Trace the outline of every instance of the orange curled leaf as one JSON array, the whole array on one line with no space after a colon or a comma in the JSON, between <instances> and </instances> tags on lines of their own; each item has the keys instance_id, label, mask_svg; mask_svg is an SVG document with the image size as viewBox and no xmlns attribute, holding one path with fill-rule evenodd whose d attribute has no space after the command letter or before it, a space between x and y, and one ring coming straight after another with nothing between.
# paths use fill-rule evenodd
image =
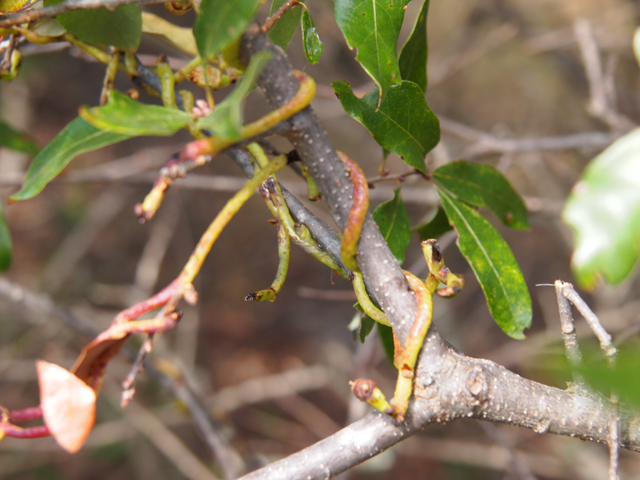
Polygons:
<instances>
[{"instance_id":1,"label":"orange curled leaf","mask_svg":"<svg viewBox=\"0 0 640 480\"><path fill-rule=\"evenodd\" d=\"M359 239L369 206L368 189L368 184L364 175L357 163L341 152L337 152L339 158L346 166L349 171L353 185L353 189L352 193L353 201L343 233L341 244L341 258L345 266L351 270L356 272L360 271L356 261L356 257Z\"/></svg>"},{"instance_id":2,"label":"orange curled leaf","mask_svg":"<svg viewBox=\"0 0 640 480\"><path fill-rule=\"evenodd\" d=\"M96 394L94 390L73 374L60 366L40 360L36 362L43 418L51 434L60 446L70 453L76 453L82 446L88 437L95 423L96 407Z\"/></svg>"}]
</instances>

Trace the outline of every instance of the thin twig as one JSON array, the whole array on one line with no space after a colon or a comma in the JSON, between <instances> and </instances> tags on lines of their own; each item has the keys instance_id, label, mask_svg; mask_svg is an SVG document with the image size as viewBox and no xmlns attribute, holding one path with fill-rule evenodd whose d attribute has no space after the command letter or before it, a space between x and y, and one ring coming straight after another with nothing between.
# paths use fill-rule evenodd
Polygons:
<instances>
[{"instance_id":1,"label":"thin twig","mask_svg":"<svg viewBox=\"0 0 640 480\"><path fill-rule=\"evenodd\" d=\"M541 151L553 151L583 149L589 148L593 149L604 148L620 137L622 133L591 132L586 132L562 136L555 136L517 139L507 138L500 138L490 134L473 128L456 121L439 116L440 123L442 132L473 142L463 152L463 157L468 158L497 153Z\"/></svg>"},{"instance_id":2,"label":"thin twig","mask_svg":"<svg viewBox=\"0 0 640 480\"><path fill-rule=\"evenodd\" d=\"M584 384L582 376L576 371L580 368L582 361L582 356L579 347L571 305L569 301L563 294L563 282L557 279L555 283L555 288L561 325L561 329L565 346L566 355L573 372L574 382L578 384Z\"/></svg>"},{"instance_id":3,"label":"thin twig","mask_svg":"<svg viewBox=\"0 0 640 480\"><path fill-rule=\"evenodd\" d=\"M136 403L132 403L125 411L128 419L139 432L151 443L187 478L194 480L219 480L217 476L198 459L173 432L166 427L158 418L146 409Z\"/></svg>"},{"instance_id":4,"label":"thin twig","mask_svg":"<svg viewBox=\"0 0 640 480\"><path fill-rule=\"evenodd\" d=\"M267 19L262 27L262 31L265 32L269 31L282 17L287 11L296 6L301 4L299 0L287 0L276 12Z\"/></svg>"},{"instance_id":5,"label":"thin twig","mask_svg":"<svg viewBox=\"0 0 640 480\"><path fill-rule=\"evenodd\" d=\"M609 451L609 480L619 480L619 425L618 404L615 395L612 399L612 405L614 412L610 423L608 443Z\"/></svg>"},{"instance_id":6,"label":"thin twig","mask_svg":"<svg viewBox=\"0 0 640 480\"><path fill-rule=\"evenodd\" d=\"M574 289L572 284L566 282L556 281L556 288L559 288L563 296L571 302L583 316L598 339L601 347L610 362L612 362L618 350L612 345L612 337L604 328L595 314Z\"/></svg>"},{"instance_id":7,"label":"thin twig","mask_svg":"<svg viewBox=\"0 0 640 480\"><path fill-rule=\"evenodd\" d=\"M608 101L610 97L607 93L606 82L603 72L601 59L599 49L590 22L584 18L577 18L574 24L574 31L581 55L590 90L590 99L588 110L591 115L607 123L611 129L625 132L633 128L634 124L626 117L618 112L615 106Z\"/></svg>"}]
</instances>

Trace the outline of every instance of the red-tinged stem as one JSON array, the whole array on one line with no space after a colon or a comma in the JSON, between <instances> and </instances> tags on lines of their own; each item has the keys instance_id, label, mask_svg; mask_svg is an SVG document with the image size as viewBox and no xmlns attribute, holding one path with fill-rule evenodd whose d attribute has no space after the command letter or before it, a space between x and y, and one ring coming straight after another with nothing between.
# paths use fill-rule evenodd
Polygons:
<instances>
[{"instance_id":1,"label":"red-tinged stem","mask_svg":"<svg viewBox=\"0 0 640 480\"><path fill-rule=\"evenodd\" d=\"M171 300L176 293L180 284L179 279L176 279L155 295L144 301L132 306L118 314L111 325L129 322L138 318L144 314L163 306Z\"/></svg>"},{"instance_id":2,"label":"red-tinged stem","mask_svg":"<svg viewBox=\"0 0 640 480\"><path fill-rule=\"evenodd\" d=\"M50 436L50 432L47 426L43 426L23 428L17 426L10 423L2 423L0 426L0 431L6 436L16 438L38 438Z\"/></svg>"},{"instance_id":3,"label":"red-tinged stem","mask_svg":"<svg viewBox=\"0 0 640 480\"><path fill-rule=\"evenodd\" d=\"M358 247L358 243L369 206L368 189L368 183L362 171L359 167L357 163L341 152L337 152L339 159L348 167L353 185L353 202L349 214L348 220L345 226L341 243L341 258L346 267L355 272L359 272L360 270L356 262L356 256Z\"/></svg>"},{"instance_id":4,"label":"red-tinged stem","mask_svg":"<svg viewBox=\"0 0 640 480\"><path fill-rule=\"evenodd\" d=\"M9 419L13 422L23 422L31 420L38 419L42 418L42 409L40 405L36 407L26 408L26 409L10 411L9 414Z\"/></svg>"}]
</instances>

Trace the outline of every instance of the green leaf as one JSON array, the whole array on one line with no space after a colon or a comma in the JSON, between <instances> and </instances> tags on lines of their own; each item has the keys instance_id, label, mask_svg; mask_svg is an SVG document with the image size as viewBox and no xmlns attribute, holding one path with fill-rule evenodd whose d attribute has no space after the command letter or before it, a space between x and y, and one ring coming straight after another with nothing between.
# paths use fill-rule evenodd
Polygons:
<instances>
[{"instance_id":1,"label":"green leaf","mask_svg":"<svg viewBox=\"0 0 640 480\"><path fill-rule=\"evenodd\" d=\"M33 139L26 134L16 130L6 123L0 120L0 146L8 148L12 150L32 155L36 155L40 149Z\"/></svg>"},{"instance_id":2,"label":"green leaf","mask_svg":"<svg viewBox=\"0 0 640 480\"><path fill-rule=\"evenodd\" d=\"M471 266L485 294L491 314L503 331L514 339L524 339L523 330L531 325L532 311L530 295L519 267L508 245L493 226L477 211L456 199L450 192L440 186L436 186L440 199L448 217L460 236L457 241L460 250Z\"/></svg>"},{"instance_id":3,"label":"green leaf","mask_svg":"<svg viewBox=\"0 0 640 480\"><path fill-rule=\"evenodd\" d=\"M438 206L434 211L431 217L423 224L411 228L411 231L417 231L421 241L432 239L438 239L445 233L452 230L449 220L443 208Z\"/></svg>"},{"instance_id":4,"label":"green leaf","mask_svg":"<svg viewBox=\"0 0 640 480\"><path fill-rule=\"evenodd\" d=\"M8 269L11 264L12 260L12 242L10 232L3 213L0 208L0 271L4 271Z\"/></svg>"},{"instance_id":5,"label":"green leaf","mask_svg":"<svg viewBox=\"0 0 640 480\"><path fill-rule=\"evenodd\" d=\"M392 366L394 363L394 347L393 332L391 327L378 323L377 322L378 333L386 355L389 362Z\"/></svg>"},{"instance_id":6,"label":"green leaf","mask_svg":"<svg viewBox=\"0 0 640 480\"><path fill-rule=\"evenodd\" d=\"M528 221L528 215L526 207L522 199L502 174L492 166L460 160L443 165L433 172L433 178L441 184L450 192L459 199L475 206L488 208L506 225L515 229L525 230L530 228Z\"/></svg>"},{"instance_id":7,"label":"green leaf","mask_svg":"<svg viewBox=\"0 0 640 480\"><path fill-rule=\"evenodd\" d=\"M408 213L400 194L400 187L394 191L394 198L379 205L373 212L373 217L377 224L391 251L401 265L404 261L405 253L411 238Z\"/></svg>"},{"instance_id":8,"label":"green leaf","mask_svg":"<svg viewBox=\"0 0 640 480\"><path fill-rule=\"evenodd\" d=\"M202 0L200 13L197 18L194 27L194 34L200 55L206 59L210 59L237 40L242 35L249 24L253 19L258 8L261 4L261 0Z\"/></svg>"},{"instance_id":9,"label":"green leaf","mask_svg":"<svg viewBox=\"0 0 640 480\"><path fill-rule=\"evenodd\" d=\"M578 283L583 287L589 289L594 288L602 275L608 283L616 284L625 279L630 273L638 260L640 247L640 129L636 129L618 140L600 154L588 165L569 197L562 213L563 220L572 227L575 235L575 248L572 260L572 267Z\"/></svg>"},{"instance_id":10,"label":"green leaf","mask_svg":"<svg viewBox=\"0 0 640 480\"><path fill-rule=\"evenodd\" d=\"M404 7L410 0L335 0L335 18L346 39L348 46L352 49L356 48L358 52L356 59L372 78L378 87L376 106L386 97L392 85L400 83L402 79L397 58L397 49L398 37L404 17Z\"/></svg>"},{"instance_id":11,"label":"green leaf","mask_svg":"<svg viewBox=\"0 0 640 480\"><path fill-rule=\"evenodd\" d=\"M364 343L366 337L370 334L373 329L376 322L372 318L367 315L365 315L360 322L359 337L361 343Z\"/></svg>"},{"instance_id":12,"label":"green leaf","mask_svg":"<svg viewBox=\"0 0 640 480\"><path fill-rule=\"evenodd\" d=\"M10 202L29 199L41 192L47 184L61 172L73 158L83 153L128 139L129 136L101 130L87 123L81 118L76 118L63 129L48 145L41 150L32 162L27 172L26 177L21 189L9 198Z\"/></svg>"},{"instance_id":13,"label":"green leaf","mask_svg":"<svg viewBox=\"0 0 640 480\"><path fill-rule=\"evenodd\" d=\"M99 129L124 135L133 136L151 135L156 136L167 136L172 135L182 128L186 127L194 118L192 114L175 109L154 105L145 104L134 100L126 95L114 90L111 94L107 103L101 107L90 107L84 106L79 109L79 115L88 123Z\"/></svg>"},{"instance_id":14,"label":"green leaf","mask_svg":"<svg viewBox=\"0 0 640 480\"><path fill-rule=\"evenodd\" d=\"M323 52L324 46L320 39L313 21L307 9L302 13L302 20L301 27L302 25L303 44L306 57L310 64L314 64L318 62Z\"/></svg>"},{"instance_id":15,"label":"green leaf","mask_svg":"<svg viewBox=\"0 0 640 480\"><path fill-rule=\"evenodd\" d=\"M440 128L438 119L426 104L424 94L418 85L409 81L405 81L400 85L391 87L385 101L377 108L378 96L377 91L368 94L361 99L355 96L347 82L336 82L332 83L333 88L346 112L352 117L361 123L370 131L374 138L383 148L392 152L401 157L409 165L425 173L426 169L424 161L426 154L437 145L440 139Z\"/></svg>"},{"instance_id":16,"label":"green leaf","mask_svg":"<svg viewBox=\"0 0 640 480\"><path fill-rule=\"evenodd\" d=\"M196 124L196 128L209 130L219 136L233 140L237 140L241 138L241 130L243 122L243 114L242 109L245 97L252 91L255 86L255 82L258 77L271 58L271 52L263 51L255 54L252 58L241 80L234 90L218 105L214 109L211 114L198 120Z\"/></svg>"},{"instance_id":17,"label":"green leaf","mask_svg":"<svg viewBox=\"0 0 640 480\"><path fill-rule=\"evenodd\" d=\"M418 16L410 37L403 47L399 59L399 66L402 79L411 81L420 86L423 92L426 91L428 82L426 69L428 56L427 33L427 16L430 0L425 0Z\"/></svg>"},{"instance_id":18,"label":"green leaf","mask_svg":"<svg viewBox=\"0 0 640 480\"><path fill-rule=\"evenodd\" d=\"M272 41L286 51L287 47L293 36L296 30L301 18L303 7L301 6L295 6L287 11L269 31L268 35ZM269 15L273 15L287 0L273 0L270 10Z\"/></svg>"},{"instance_id":19,"label":"green leaf","mask_svg":"<svg viewBox=\"0 0 640 480\"><path fill-rule=\"evenodd\" d=\"M117 48L133 51L137 50L140 43L142 29L141 6L133 4L119 7L112 11L105 8L86 10L78 10L59 15L55 18L67 31L87 43L103 45L111 45ZM45 0L45 6L52 6L60 3L64 0Z\"/></svg>"}]
</instances>

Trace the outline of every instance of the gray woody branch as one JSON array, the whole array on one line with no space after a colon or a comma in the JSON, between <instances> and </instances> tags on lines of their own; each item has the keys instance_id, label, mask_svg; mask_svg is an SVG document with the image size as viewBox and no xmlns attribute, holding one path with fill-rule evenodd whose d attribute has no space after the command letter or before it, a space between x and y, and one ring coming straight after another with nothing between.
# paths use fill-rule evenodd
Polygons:
<instances>
[{"instance_id":1,"label":"gray woody branch","mask_svg":"<svg viewBox=\"0 0 640 480\"><path fill-rule=\"evenodd\" d=\"M490 361L466 357L447 344L432 325L421 353L416 377L414 397L405 426L396 424L388 417L375 412L310 447L243 477L247 479L290 478L321 479L336 475L377 454L431 424L449 422L458 418L469 417L526 427L540 433L546 432L574 436L587 440L606 442L613 411L607 399L547 386L525 379ZM343 228L351 206L351 183L313 109L309 107L290 119L291 130L288 137L313 176L338 226ZM404 342L415 312L415 302L401 270L380 234L375 224L369 215L359 243L358 260L371 294L387 314L400 340ZM241 53L245 62L258 51L269 50L275 55L258 80L259 85L272 105L278 107L287 102L298 90L298 84L292 73L292 68L282 50L272 44L254 24L242 38ZM640 419L624 413L620 421L620 447L640 451Z\"/></svg>"}]
</instances>

